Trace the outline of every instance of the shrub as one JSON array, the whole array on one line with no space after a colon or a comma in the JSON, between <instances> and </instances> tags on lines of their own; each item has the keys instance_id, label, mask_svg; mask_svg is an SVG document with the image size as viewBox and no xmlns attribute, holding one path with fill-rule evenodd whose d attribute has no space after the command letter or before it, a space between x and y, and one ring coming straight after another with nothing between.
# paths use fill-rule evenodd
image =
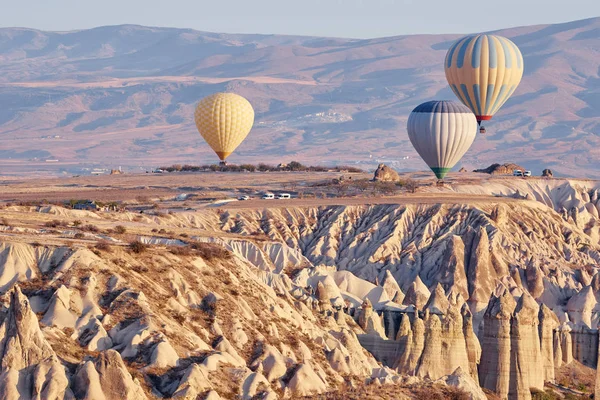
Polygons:
<instances>
[{"instance_id":1,"label":"shrub","mask_svg":"<svg viewBox=\"0 0 600 400\"><path fill-rule=\"evenodd\" d=\"M84 226L80 229L94 233L98 233L100 230L98 227L94 225L89 224Z\"/></svg>"},{"instance_id":2,"label":"shrub","mask_svg":"<svg viewBox=\"0 0 600 400\"><path fill-rule=\"evenodd\" d=\"M418 182L412 179L405 179L407 180L402 180L397 183L397 185L404 188L410 193L415 193L417 189L419 186Z\"/></svg>"},{"instance_id":3,"label":"shrub","mask_svg":"<svg viewBox=\"0 0 600 400\"><path fill-rule=\"evenodd\" d=\"M553 390L544 391L534 388L530 388L530 392L532 396L532 400L556 400L562 398L558 396L552 391Z\"/></svg>"},{"instance_id":4,"label":"shrub","mask_svg":"<svg viewBox=\"0 0 600 400\"><path fill-rule=\"evenodd\" d=\"M79 227L82 223L82 221L78 220L74 220L72 223L74 227Z\"/></svg>"},{"instance_id":5,"label":"shrub","mask_svg":"<svg viewBox=\"0 0 600 400\"><path fill-rule=\"evenodd\" d=\"M179 256L187 256L192 255L193 251L190 247L184 246L171 246L169 250L172 254Z\"/></svg>"},{"instance_id":6,"label":"shrub","mask_svg":"<svg viewBox=\"0 0 600 400\"><path fill-rule=\"evenodd\" d=\"M50 221L49 221L44 224L44 226L50 228L54 228L58 227L62 225L62 222L59 220L55 220L57 219Z\"/></svg>"},{"instance_id":7,"label":"shrub","mask_svg":"<svg viewBox=\"0 0 600 400\"><path fill-rule=\"evenodd\" d=\"M192 243L190 247L194 250L196 250L198 255L203 258L209 261L216 259L227 260L232 258L233 254L221 246L212 243L196 242Z\"/></svg>"},{"instance_id":8,"label":"shrub","mask_svg":"<svg viewBox=\"0 0 600 400\"><path fill-rule=\"evenodd\" d=\"M255 172L257 168L256 167L255 165L249 164L243 164L239 167L243 170L245 170L251 172Z\"/></svg>"},{"instance_id":9,"label":"shrub","mask_svg":"<svg viewBox=\"0 0 600 400\"><path fill-rule=\"evenodd\" d=\"M118 234L122 234L126 233L127 229L123 226L121 225L117 225L114 229L114 231Z\"/></svg>"},{"instance_id":10,"label":"shrub","mask_svg":"<svg viewBox=\"0 0 600 400\"><path fill-rule=\"evenodd\" d=\"M129 247L131 251L137 254L139 254L145 252L147 248L147 245L137 240L134 240L136 241L130 242Z\"/></svg>"},{"instance_id":11,"label":"shrub","mask_svg":"<svg viewBox=\"0 0 600 400\"><path fill-rule=\"evenodd\" d=\"M75 232L74 238L77 239L82 239L86 236L81 232L77 232L76 234Z\"/></svg>"},{"instance_id":12,"label":"shrub","mask_svg":"<svg viewBox=\"0 0 600 400\"><path fill-rule=\"evenodd\" d=\"M106 241L100 241L96 243L95 248L102 251L109 252L112 250L110 244Z\"/></svg>"}]
</instances>

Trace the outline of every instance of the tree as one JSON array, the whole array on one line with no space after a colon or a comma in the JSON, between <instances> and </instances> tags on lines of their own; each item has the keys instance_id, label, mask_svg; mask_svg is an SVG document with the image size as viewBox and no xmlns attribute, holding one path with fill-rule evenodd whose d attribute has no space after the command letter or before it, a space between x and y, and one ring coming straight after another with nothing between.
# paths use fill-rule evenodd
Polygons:
<instances>
[{"instance_id":1,"label":"tree","mask_svg":"<svg viewBox=\"0 0 600 400\"><path fill-rule=\"evenodd\" d=\"M306 170L306 167L300 163L296 161L293 161L288 164L288 169L291 171L301 171Z\"/></svg>"}]
</instances>

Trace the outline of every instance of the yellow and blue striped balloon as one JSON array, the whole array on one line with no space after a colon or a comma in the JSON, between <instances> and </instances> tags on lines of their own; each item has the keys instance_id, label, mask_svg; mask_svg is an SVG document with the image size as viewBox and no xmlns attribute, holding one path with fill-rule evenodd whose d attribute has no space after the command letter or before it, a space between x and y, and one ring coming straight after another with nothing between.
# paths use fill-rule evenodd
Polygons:
<instances>
[{"instance_id":1,"label":"yellow and blue striped balloon","mask_svg":"<svg viewBox=\"0 0 600 400\"><path fill-rule=\"evenodd\" d=\"M513 93L519 84L523 74L523 57L517 46L507 38L495 35L480 34L462 38L452 45L447 53L445 61L445 71L447 80L451 88L460 101L472 110L476 117L478 122L491 119L494 115Z\"/></svg>"}]
</instances>

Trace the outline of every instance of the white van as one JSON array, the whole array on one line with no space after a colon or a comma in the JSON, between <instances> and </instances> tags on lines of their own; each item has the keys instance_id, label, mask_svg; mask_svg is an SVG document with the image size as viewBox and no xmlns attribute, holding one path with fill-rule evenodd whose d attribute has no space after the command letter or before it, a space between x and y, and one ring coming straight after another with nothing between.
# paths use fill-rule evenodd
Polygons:
<instances>
[{"instance_id":1,"label":"white van","mask_svg":"<svg viewBox=\"0 0 600 400\"><path fill-rule=\"evenodd\" d=\"M275 198L274 194L270 193L265 193L262 197L262 199L275 199Z\"/></svg>"},{"instance_id":2,"label":"white van","mask_svg":"<svg viewBox=\"0 0 600 400\"><path fill-rule=\"evenodd\" d=\"M277 198L278 199L291 199L291 195L288 193L280 193Z\"/></svg>"}]
</instances>

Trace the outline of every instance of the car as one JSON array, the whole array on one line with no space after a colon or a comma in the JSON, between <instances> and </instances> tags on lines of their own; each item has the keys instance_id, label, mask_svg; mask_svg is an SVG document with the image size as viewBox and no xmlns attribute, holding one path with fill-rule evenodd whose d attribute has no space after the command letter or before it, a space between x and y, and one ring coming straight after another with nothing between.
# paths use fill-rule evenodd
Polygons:
<instances>
[{"instance_id":1,"label":"car","mask_svg":"<svg viewBox=\"0 0 600 400\"><path fill-rule=\"evenodd\" d=\"M155 173L163 173L165 172L161 169L156 169L151 172Z\"/></svg>"},{"instance_id":2,"label":"car","mask_svg":"<svg viewBox=\"0 0 600 400\"><path fill-rule=\"evenodd\" d=\"M529 177L532 175L531 171L526 171L522 174L524 175L522 176Z\"/></svg>"},{"instance_id":3,"label":"car","mask_svg":"<svg viewBox=\"0 0 600 400\"><path fill-rule=\"evenodd\" d=\"M292 196L288 193L280 193L277 198L278 199L290 199L291 197Z\"/></svg>"},{"instance_id":4,"label":"car","mask_svg":"<svg viewBox=\"0 0 600 400\"><path fill-rule=\"evenodd\" d=\"M274 194L271 193L267 193L262 196L262 199L268 200L269 199L275 199L275 198Z\"/></svg>"},{"instance_id":5,"label":"car","mask_svg":"<svg viewBox=\"0 0 600 400\"><path fill-rule=\"evenodd\" d=\"M241 201L250 200L250 196L244 195L242 196L241 196L237 199Z\"/></svg>"},{"instance_id":6,"label":"car","mask_svg":"<svg viewBox=\"0 0 600 400\"><path fill-rule=\"evenodd\" d=\"M523 176L523 171L516 169L518 170L514 170L513 172L513 176Z\"/></svg>"}]
</instances>

